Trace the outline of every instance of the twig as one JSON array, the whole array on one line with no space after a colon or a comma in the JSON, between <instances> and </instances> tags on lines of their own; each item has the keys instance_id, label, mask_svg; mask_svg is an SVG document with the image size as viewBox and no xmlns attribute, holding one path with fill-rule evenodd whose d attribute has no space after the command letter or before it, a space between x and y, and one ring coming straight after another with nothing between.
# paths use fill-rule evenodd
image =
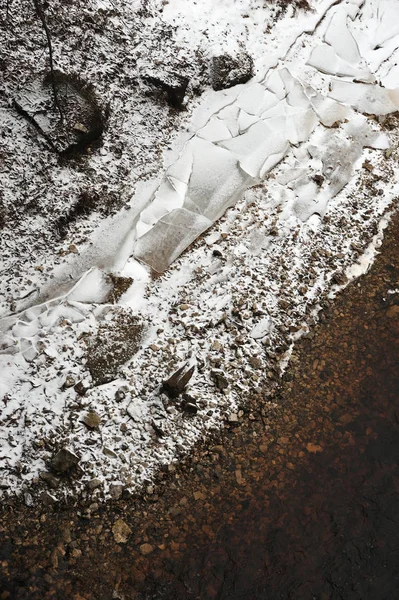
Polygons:
<instances>
[{"instance_id":1,"label":"twig","mask_svg":"<svg viewBox=\"0 0 399 600\"><path fill-rule=\"evenodd\" d=\"M52 88L53 92L54 104L58 110L60 115L61 123L63 120L64 116L59 102L58 93L55 80L52 44L51 40L51 36L42 7L41 6L39 0L33 0L34 5L38 16L41 21L46 34L49 52L50 68Z\"/></svg>"}]
</instances>

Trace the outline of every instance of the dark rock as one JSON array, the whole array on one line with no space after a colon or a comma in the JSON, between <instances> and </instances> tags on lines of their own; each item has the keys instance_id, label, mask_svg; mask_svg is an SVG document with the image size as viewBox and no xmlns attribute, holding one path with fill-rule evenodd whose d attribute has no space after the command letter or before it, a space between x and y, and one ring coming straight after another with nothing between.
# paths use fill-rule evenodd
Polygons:
<instances>
[{"instance_id":1,"label":"dark rock","mask_svg":"<svg viewBox=\"0 0 399 600\"><path fill-rule=\"evenodd\" d=\"M57 489L59 486L59 480L55 476L50 473L46 472L43 472L39 474L40 479L44 481L47 485L53 489Z\"/></svg>"},{"instance_id":2,"label":"dark rock","mask_svg":"<svg viewBox=\"0 0 399 600\"><path fill-rule=\"evenodd\" d=\"M43 491L40 496L40 501L43 505L48 507L53 505L57 502L56 498L46 491Z\"/></svg>"},{"instance_id":3,"label":"dark rock","mask_svg":"<svg viewBox=\"0 0 399 600\"><path fill-rule=\"evenodd\" d=\"M161 427L153 420L152 419L151 425L153 428L157 436L162 438L163 436L164 438L165 434Z\"/></svg>"},{"instance_id":4,"label":"dark rock","mask_svg":"<svg viewBox=\"0 0 399 600\"><path fill-rule=\"evenodd\" d=\"M175 398L183 392L192 376L195 369L194 365L187 370L187 365L185 365L180 368L168 379L163 382L162 386L162 390L171 398Z\"/></svg>"},{"instance_id":5,"label":"dark rock","mask_svg":"<svg viewBox=\"0 0 399 600\"><path fill-rule=\"evenodd\" d=\"M139 319L123 311L122 311L114 317L114 319L99 327L98 332L89 345L87 357L87 366L91 374L95 385L100 385L114 380L117 376L118 368L130 359L140 347L143 331L143 326Z\"/></svg>"},{"instance_id":6,"label":"dark rock","mask_svg":"<svg viewBox=\"0 0 399 600\"><path fill-rule=\"evenodd\" d=\"M114 397L116 402L120 402L124 400L126 398L127 388L126 389L122 387L123 388L118 389L116 392Z\"/></svg>"},{"instance_id":7,"label":"dark rock","mask_svg":"<svg viewBox=\"0 0 399 600\"><path fill-rule=\"evenodd\" d=\"M54 471L61 474L65 474L72 469L79 463L79 459L76 455L66 448L62 448L62 449L58 451L56 455L52 458L51 462L51 466Z\"/></svg>"},{"instance_id":8,"label":"dark rock","mask_svg":"<svg viewBox=\"0 0 399 600\"><path fill-rule=\"evenodd\" d=\"M233 57L227 54L217 56L213 56L211 68L212 86L214 90L220 90L228 88L238 84L243 84L253 77L254 73L254 65L252 57L249 54L242 52Z\"/></svg>"},{"instance_id":9,"label":"dark rock","mask_svg":"<svg viewBox=\"0 0 399 600\"><path fill-rule=\"evenodd\" d=\"M215 369L211 370L211 377L218 389L222 391L228 388L229 387L229 383L222 370L218 369Z\"/></svg>"},{"instance_id":10,"label":"dark rock","mask_svg":"<svg viewBox=\"0 0 399 600\"><path fill-rule=\"evenodd\" d=\"M198 410L198 406L195 403L183 401L182 404L182 409L187 413L193 415L197 414Z\"/></svg>"},{"instance_id":11,"label":"dark rock","mask_svg":"<svg viewBox=\"0 0 399 600\"><path fill-rule=\"evenodd\" d=\"M89 388L84 385L82 381L79 381L74 387L75 392L81 396L84 396Z\"/></svg>"},{"instance_id":12,"label":"dark rock","mask_svg":"<svg viewBox=\"0 0 399 600\"><path fill-rule=\"evenodd\" d=\"M142 77L145 81L166 92L168 102L171 106L180 108L182 105L189 81L190 80L186 77L174 72L163 70L161 71L149 71Z\"/></svg>"},{"instance_id":13,"label":"dark rock","mask_svg":"<svg viewBox=\"0 0 399 600\"><path fill-rule=\"evenodd\" d=\"M41 134L55 152L64 155L69 155L81 151L90 144L101 137L104 129L105 121L95 101L94 96L90 88L75 77L68 76L60 72L55 72L54 84L57 91L58 103L61 111L55 106L52 83L50 75L34 79L23 87L14 99L14 105L17 111L27 119Z\"/></svg>"},{"instance_id":14,"label":"dark rock","mask_svg":"<svg viewBox=\"0 0 399 600\"><path fill-rule=\"evenodd\" d=\"M181 409L188 414L195 415L198 411L198 407L195 398L189 394L184 394L183 399L181 405Z\"/></svg>"}]
</instances>

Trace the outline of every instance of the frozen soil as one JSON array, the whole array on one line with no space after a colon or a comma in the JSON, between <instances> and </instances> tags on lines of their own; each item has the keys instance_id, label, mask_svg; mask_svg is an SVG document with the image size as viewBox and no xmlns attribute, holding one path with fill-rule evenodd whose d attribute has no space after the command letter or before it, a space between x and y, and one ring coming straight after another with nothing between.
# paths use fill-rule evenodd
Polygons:
<instances>
[{"instance_id":1,"label":"frozen soil","mask_svg":"<svg viewBox=\"0 0 399 600\"><path fill-rule=\"evenodd\" d=\"M66 163L13 108L13 99L30 81L48 70L43 34L30 3L14 0L0 29L6 52L1 63L4 86L0 99L2 177L1 382L1 493L21 494L26 503L67 501L94 504L150 487L160 468L173 470L177 461L226 424L237 423L251 401L263 406L287 364L295 341L311 329L325 300L369 267L398 198L397 166L399 133L396 113L390 115L399 101L395 91L397 50L387 1L350 2L316 2L305 12L302 3L280 10L288 3L236 2L225 18L208 3L182 10L179 3L128 3L88 2L83 10L75 3L53 3L48 10L56 68L86 84L106 123L101 142ZM168 228L164 247L156 235L150 252L169 268L156 274L149 261L138 262L136 242L165 224L165 199L189 205L194 193L206 201L208 191L214 194L216 206L208 202L207 230L187 248L186 227ZM253 57L256 79L218 93L211 89L209 64L212 56L244 49ZM169 106L167 93L153 84L166 69L189 79L183 107ZM165 381L182 368L192 374L183 395L165 394ZM375 19L381 44L372 48L363 18ZM227 159L234 177L211 163L206 148ZM274 154L274 130L282 130L278 153ZM72 460L73 468L59 467L58 455ZM192 154L190 170L184 161ZM229 139L217 138L221 129Z\"/></svg>"},{"instance_id":2,"label":"frozen soil","mask_svg":"<svg viewBox=\"0 0 399 600\"><path fill-rule=\"evenodd\" d=\"M0 522L1 589L4 598L28 599L71 598L75 600L142 599L232 599L244 597L259 600L269 597L305 599L311 597L354 600L395 597L398 589L396 551L397 543L398 445L399 235L399 217L394 215L379 254L368 274L350 284L326 309L319 324L295 346L287 372L270 394L269 384L262 389L263 403L244 400L245 409L236 421L226 426L212 441L198 444L184 464L163 470L141 499L115 488L113 500L104 505L80 503L41 503L28 507L21 498L2 502Z\"/></svg>"}]
</instances>

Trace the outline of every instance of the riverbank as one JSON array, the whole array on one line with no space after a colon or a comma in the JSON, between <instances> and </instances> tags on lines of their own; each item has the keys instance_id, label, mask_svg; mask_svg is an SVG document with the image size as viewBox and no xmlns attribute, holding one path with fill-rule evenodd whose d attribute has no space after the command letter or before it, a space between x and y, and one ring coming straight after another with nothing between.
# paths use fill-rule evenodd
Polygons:
<instances>
[{"instance_id":1,"label":"riverbank","mask_svg":"<svg viewBox=\"0 0 399 600\"><path fill-rule=\"evenodd\" d=\"M185 463L160 474L156 485L149 485L143 498L124 497L87 510L55 504L27 507L12 500L2 506L0 555L2 570L0 581L1 599L71 598L78 600L119 598L164 599L208 598L229 599L319 598L370 599L396 597L399 587L396 565L399 436L398 359L399 319L399 219L396 215L387 230L381 253L367 275L349 285L322 315L321 322L297 344L282 382L263 404L256 401L225 426L219 438L197 449Z\"/></svg>"}]
</instances>

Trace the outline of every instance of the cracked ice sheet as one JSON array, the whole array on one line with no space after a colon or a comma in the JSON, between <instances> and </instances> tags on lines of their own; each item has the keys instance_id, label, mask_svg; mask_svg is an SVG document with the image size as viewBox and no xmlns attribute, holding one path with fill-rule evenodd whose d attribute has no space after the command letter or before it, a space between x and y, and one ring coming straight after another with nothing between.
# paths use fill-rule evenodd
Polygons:
<instances>
[{"instance_id":1,"label":"cracked ice sheet","mask_svg":"<svg viewBox=\"0 0 399 600\"><path fill-rule=\"evenodd\" d=\"M183 150L180 161L188 151L195 157L192 175L196 187L204 190L193 199L189 181L184 201L164 181L150 206L144 212L138 224L138 240L133 254L157 271L166 269L206 226L206 220L200 220L197 213L212 222L239 198L244 188L244 178L236 178L237 165L229 173L228 160L212 160L216 155L211 143L229 151L247 175L247 186L264 177L285 156L291 145L295 146L306 141L318 124L333 125L350 116L343 104L364 113L382 115L399 109L399 92L379 87L375 82L375 77L368 67L362 54L365 34L356 36L352 31L351 21L356 18L359 3L355 2L333 8L327 20L322 43L314 46L306 63L323 73L337 76L342 79L330 81L331 91L327 96L312 88L306 81L302 84L287 68L275 70L259 82L250 82L244 86L237 86L237 92L231 91L231 102L212 115L194 138L201 137L210 143L207 152L209 160L201 159L202 147L189 142ZM382 43L395 37L396 26L388 26L387 14L391 14L383 1L382 13L371 10L370 14L384 33L381 38ZM316 192L312 183L302 186L302 197L306 199ZM324 191L320 203L323 215L331 195ZM187 232L185 227L189 220L186 210L193 213L192 225ZM229 186L221 186L223 176L229 181ZM341 183L331 187L338 193ZM218 182L209 188L209 180ZM366 6L369 10L373 2L369 0ZM230 198L224 192L228 189L232 193ZM238 183L235 191L233 184L235 178ZM212 202L216 203L215 210L211 210ZM170 243L166 238L170 232ZM144 230L145 236L139 237Z\"/></svg>"}]
</instances>

